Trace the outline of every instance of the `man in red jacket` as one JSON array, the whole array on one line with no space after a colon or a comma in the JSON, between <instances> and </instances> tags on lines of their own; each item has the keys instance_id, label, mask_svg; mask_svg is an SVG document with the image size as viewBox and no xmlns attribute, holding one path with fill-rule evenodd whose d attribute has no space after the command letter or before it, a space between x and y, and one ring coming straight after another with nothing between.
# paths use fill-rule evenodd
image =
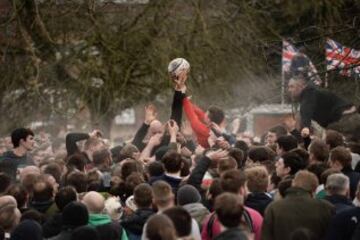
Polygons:
<instances>
[{"instance_id":1,"label":"man in red jacket","mask_svg":"<svg viewBox=\"0 0 360 240\"><path fill-rule=\"evenodd\" d=\"M223 135L225 126L225 115L222 109L215 106L210 106L206 113L201 109L191 102L189 97L184 97L182 102L184 111L186 115L197 138L198 143L205 148L210 148L209 144L208 139L210 135L210 130L213 130L216 135L219 136ZM177 58L170 62L168 69L170 75L175 84L175 90L179 91L186 92L186 87L185 83L188 77L190 70L190 65L185 59L181 58Z\"/></svg>"}]
</instances>

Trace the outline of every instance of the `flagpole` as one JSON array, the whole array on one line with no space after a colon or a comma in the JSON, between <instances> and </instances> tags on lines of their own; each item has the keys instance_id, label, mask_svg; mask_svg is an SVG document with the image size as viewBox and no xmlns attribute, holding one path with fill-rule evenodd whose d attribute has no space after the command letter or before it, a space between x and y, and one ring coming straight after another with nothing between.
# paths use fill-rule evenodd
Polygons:
<instances>
[{"instance_id":1,"label":"flagpole","mask_svg":"<svg viewBox=\"0 0 360 240\"><path fill-rule=\"evenodd\" d=\"M281 105L284 105L285 101L285 76L284 71L283 67L284 69L283 63L284 65L283 59L284 45L284 41L282 41L282 49L281 66Z\"/></svg>"}]
</instances>

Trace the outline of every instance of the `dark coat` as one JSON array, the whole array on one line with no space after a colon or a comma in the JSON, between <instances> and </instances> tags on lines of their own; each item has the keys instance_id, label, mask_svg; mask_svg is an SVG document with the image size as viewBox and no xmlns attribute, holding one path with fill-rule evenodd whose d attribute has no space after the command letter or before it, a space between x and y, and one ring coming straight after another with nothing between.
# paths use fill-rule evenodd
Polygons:
<instances>
[{"instance_id":1,"label":"dark coat","mask_svg":"<svg viewBox=\"0 0 360 240\"><path fill-rule=\"evenodd\" d=\"M332 219L326 236L326 240L347 240L351 239L351 238L360 222L360 207L356 207L346 210L343 211L338 214Z\"/></svg>"},{"instance_id":2,"label":"dark coat","mask_svg":"<svg viewBox=\"0 0 360 240\"><path fill-rule=\"evenodd\" d=\"M265 215L263 223L262 234L262 239L267 240L286 240L290 239L291 233L298 228L307 228L315 235L316 239L321 239L325 236L327 228L332 217L335 212L334 206L327 202L315 199L306 191L300 188L293 187L288 189L285 199L273 202L269 205L265 211Z\"/></svg>"},{"instance_id":3,"label":"dark coat","mask_svg":"<svg viewBox=\"0 0 360 240\"><path fill-rule=\"evenodd\" d=\"M337 195L333 195L331 196L325 196L324 200L328 201L329 202L335 206L336 210L336 214L344 210L349 209L354 207L353 203L346 197L345 196Z\"/></svg>"},{"instance_id":4,"label":"dark coat","mask_svg":"<svg viewBox=\"0 0 360 240\"><path fill-rule=\"evenodd\" d=\"M266 208L272 201L273 200L269 194L265 193L250 193L247 197L245 202L245 206L249 207L257 211L263 216Z\"/></svg>"},{"instance_id":5,"label":"dark coat","mask_svg":"<svg viewBox=\"0 0 360 240\"><path fill-rule=\"evenodd\" d=\"M134 235L141 236L142 234L143 228L148 218L155 213L152 209L148 208L143 208L135 211L135 213L129 216L124 217L121 221L122 228L123 227L126 231L126 232Z\"/></svg>"}]
</instances>

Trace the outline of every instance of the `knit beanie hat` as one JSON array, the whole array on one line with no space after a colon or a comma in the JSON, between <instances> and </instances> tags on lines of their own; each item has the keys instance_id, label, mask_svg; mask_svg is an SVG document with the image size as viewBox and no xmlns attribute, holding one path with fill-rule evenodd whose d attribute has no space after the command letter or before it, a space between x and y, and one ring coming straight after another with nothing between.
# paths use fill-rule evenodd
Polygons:
<instances>
[{"instance_id":1,"label":"knit beanie hat","mask_svg":"<svg viewBox=\"0 0 360 240\"><path fill-rule=\"evenodd\" d=\"M181 187L180 187L177 193L177 204L181 206L192 203L196 203L201 201L201 196L198 190L194 187L191 185L187 184Z\"/></svg>"},{"instance_id":2,"label":"knit beanie hat","mask_svg":"<svg viewBox=\"0 0 360 240\"><path fill-rule=\"evenodd\" d=\"M62 213L63 222L63 226L70 228L74 228L88 224L89 219L89 215L88 211L86 207L83 203L77 202L72 202L65 206Z\"/></svg>"},{"instance_id":3,"label":"knit beanie hat","mask_svg":"<svg viewBox=\"0 0 360 240\"><path fill-rule=\"evenodd\" d=\"M41 240L43 239L42 234L42 229L40 225L36 221L30 220L25 220L19 224L15 229L11 235L11 240L25 240L23 239L30 240Z\"/></svg>"}]
</instances>

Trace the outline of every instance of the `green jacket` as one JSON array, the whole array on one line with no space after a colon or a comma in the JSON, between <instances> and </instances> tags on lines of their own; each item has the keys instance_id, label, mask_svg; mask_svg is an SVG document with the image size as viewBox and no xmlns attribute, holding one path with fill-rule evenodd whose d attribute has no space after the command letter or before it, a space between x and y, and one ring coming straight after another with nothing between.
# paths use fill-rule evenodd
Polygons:
<instances>
[{"instance_id":1,"label":"green jacket","mask_svg":"<svg viewBox=\"0 0 360 240\"><path fill-rule=\"evenodd\" d=\"M322 239L324 236L331 218L335 211L334 207L330 203L312 198L311 194L303 189L294 187L288 188L288 190L285 198L271 203L267 208L265 212L262 230L262 240L286 240L291 239L291 235L295 230L303 228L310 230L314 234L315 238L313 239Z\"/></svg>"},{"instance_id":2,"label":"green jacket","mask_svg":"<svg viewBox=\"0 0 360 240\"><path fill-rule=\"evenodd\" d=\"M107 224L112 223L112 221L109 215L101 214L89 214L89 225L95 227ZM122 231L121 235L120 240L128 240L127 235L125 229L122 229ZM119 227L120 229L120 226Z\"/></svg>"}]
</instances>

